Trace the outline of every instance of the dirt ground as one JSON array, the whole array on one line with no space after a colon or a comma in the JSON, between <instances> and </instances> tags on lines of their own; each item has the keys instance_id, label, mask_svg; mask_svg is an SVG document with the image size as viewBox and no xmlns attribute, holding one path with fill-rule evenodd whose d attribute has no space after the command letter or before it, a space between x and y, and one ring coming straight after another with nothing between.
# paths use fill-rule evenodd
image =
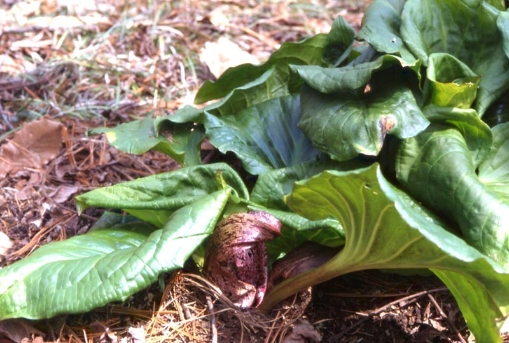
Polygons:
<instances>
[{"instance_id":1,"label":"dirt ground","mask_svg":"<svg viewBox=\"0 0 509 343\"><path fill-rule=\"evenodd\" d=\"M4 148L0 161L0 229L13 244L5 258L0 255L0 267L8 265L26 256L40 245L86 233L103 211L93 208L78 216L73 199L77 195L95 188L174 169L179 166L160 153L150 152L137 156L120 152L108 144L105 137L85 135L93 127L110 126L149 115L166 114L190 102L199 85L235 61L222 59L219 38L227 38L243 51L247 60L263 61L284 41L295 41L329 30L334 16L342 15L358 30L363 12L369 1L339 0L258 1L250 0L216 1L138 1L135 5L119 1L2 0L0 4L0 141ZM207 282L194 274L192 269L163 276L165 281L134 295L126 303L113 304L86 314L66 316L30 324L44 333L44 341L77 342L115 342L129 339L134 342L462 342L469 341L469 333L453 298L446 288L433 276L404 276L375 271L350 274L315 287L310 304L304 309L296 305L275 310L270 316L236 311L221 300ZM18 163L9 165L5 147L8 143L15 152ZM13 341L2 330L0 325L0 343ZM20 128L35 122L30 136ZM48 136L58 136L56 147L51 145Z\"/></svg>"}]
</instances>

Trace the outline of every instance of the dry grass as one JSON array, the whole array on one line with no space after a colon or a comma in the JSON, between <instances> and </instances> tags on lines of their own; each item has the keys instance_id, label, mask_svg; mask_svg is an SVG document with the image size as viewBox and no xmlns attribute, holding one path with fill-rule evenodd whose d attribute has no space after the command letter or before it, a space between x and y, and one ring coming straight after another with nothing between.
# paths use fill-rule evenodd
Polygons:
<instances>
[{"instance_id":1,"label":"dry grass","mask_svg":"<svg viewBox=\"0 0 509 343\"><path fill-rule=\"evenodd\" d=\"M13 129L21 121L48 115L53 117L72 116L87 118L96 116L110 118L127 114L138 117L175 109L191 102L195 91L204 80L211 78L206 66L199 62L199 54L206 41L214 41L221 37L229 37L246 51L264 60L284 41L295 41L320 32L327 32L334 16L338 14L349 15L349 10L364 6L365 1L226 1L183 0L179 1L136 1L136 7L131 2L96 0L69 1L55 0L26 0L14 2L0 11L0 98L3 104L3 130Z\"/></svg>"}]
</instances>

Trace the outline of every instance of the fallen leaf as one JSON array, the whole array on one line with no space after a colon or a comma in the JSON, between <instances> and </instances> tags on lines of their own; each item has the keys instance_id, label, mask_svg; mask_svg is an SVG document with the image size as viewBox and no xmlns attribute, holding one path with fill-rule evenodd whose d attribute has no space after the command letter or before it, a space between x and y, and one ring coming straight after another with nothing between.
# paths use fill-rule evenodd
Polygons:
<instances>
[{"instance_id":1,"label":"fallen leaf","mask_svg":"<svg viewBox=\"0 0 509 343\"><path fill-rule=\"evenodd\" d=\"M32 71L35 69L35 65L23 59L14 59L10 56L6 54L0 54L0 73L5 73L11 75L16 75L22 73L27 73Z\"/></svg>"},{"instance_id":2,"label":"fallen leaf","mask_svg":"<svg viewBox=\"0 0 509 343\"><path fill-rule=\"evenodd\" d=\"M24 127L13 135L13 139L0 147L0 177L5 177L8 173L28 168L38 169L47 163L59 153L62 145L62 125L58 122L43 118L39 120L25 124Z\"/></svg>"},{"instance_id":3,"label":"fallen leaf","mask_svg":"<svg viewBox=\"0 0 509 343\"><path fill-rule=\"evenodd\" d=\"M58 204L62 203L66 201L77 192L78 192L78 187L77 187L73 185L60 185L47 195L47 197L51 199L53 201Z\"/></svg>"},{"instance_id":4,"label":"fallen leaf","mask_svg":"<svg viewBox=\"0 0 509 343\"><path fill-rule=\"evenodd\" d=\"M94 322L89 325L94 329L95 333L101 333L100 337L98 337L94 338L94 343L114 343L118 342L118 338L115 334L110 332L110 329L103 324L99 322Z\"/></svg>"},{"instance_id":5,"label":"fallen leaf","mask_svg":"<svg viewBox=\"0 0 509 343\"><path fill-rule=\"evenodd\" d=\"M6 256L8 251L14 244L6 234L0 231L0 257L5 256Z\"/></svg>"},{"instance_id":6,"label":"fallen leaf","mask_svg":"<svg viewBox=\"0 0 509 343\"><path fill-rule=\"evenodd\" d=\"M131 336L134 343L145 343L145 332L143 327L129 327L128 332Z\"/></svg>"},{"instance_id":7,"label":"fallen leaf","mask_svg":"<svg viewBox=\"0 0 509 343\"><path fill-rule=\"evenodd\" d=\"M220 29L224 29L230 22L229 16L228 14L231 10L231 6L225 5L221 5L223 6L218 6L214 8L211 12L209 12L207 16L209 20L216 28Z\"/></svg>"},{"instance_id":8,"label":"fallen leaf","mask_svg":"<svg viewBox=\"0 0 509 343\"><path fill-rule=\"evenodd\" d=\"M254 56L243 50L235 43L226 38L222 37L216 42L206 42L205 47L201 50L200 59L203 63L207 65L212 74L217 78L226 70L231 67L234 67L238 65L248 63L255 64L259 64L259 60Z\"/></svg>"},{"instance_id":9,"label":"fallen leaf","mask_svg":"<svg viewBox=\"0 0 509 343\"><path fill-rule=\"evenodd\" d=\"M11 341L16 343L21 342L25 339L31 337L33 334L41 336L43 333L32 326L24 319L8 319L6 320L0 321L0 340L4 341L7 339Z\"/></svg>"},{"instance_id":10,"label":"fallen leaf","mask_svg":"<svg viewBox=\"0 0 509 343\"><path fill-rule=\"evenodd\" d=\"M282 343L300 343L317 342L321 342L322 336L307 320L299 319L297 323L293 325L293 331L283 339Z\"/></svg>"}]
</instances>

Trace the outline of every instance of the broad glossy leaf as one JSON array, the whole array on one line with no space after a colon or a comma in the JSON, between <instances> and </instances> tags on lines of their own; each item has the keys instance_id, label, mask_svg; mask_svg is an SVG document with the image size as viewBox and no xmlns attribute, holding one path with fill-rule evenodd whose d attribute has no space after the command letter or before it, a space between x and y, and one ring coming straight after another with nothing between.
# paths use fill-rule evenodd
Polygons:
<instances>
[{"instance_id":1,"label":"broad glossy leaf","mask_svg":"<svg viewBox=\"0 0 509 343\"><path fill-rule=\"evenodd\" d=\"M334 21L331 29L327 36L325 48L323 52L323 60L333 66L338 66L349 57L354 40L355 34L354 30L343 17L337 16Z\"/></svg>"},{"instance_id":2,"label":"broad glossy leaf","mask_svg":"<svg viewBox=\"0 0 509 343\"><path fill-rule=\"evenodd\" d=\"M131 209L127 208L122 210L135 217L142 221L149 223L157 227L158 228L162 227L164 223L174 211L169 209L165 210L165 209L160 210L152 209Z\"/></svg>"},{"instance_id":3,"label":"broad glossy leaf","mask_svg":"<svg viewBox=\"0 0 509 343\"><path fill-rule=\"evenodd\" d=\"M283 80L274 66L266 71L259 77L249 82L234 89L222 99L201 109L196 109L190 106L187 106L170 115L156 119L156 126L157 130L165 124L172 126L172 123L198 123L203 124L204 120L204 114L209 113L217 116L224 115L234 115L245 109L256 105L270 99L288 95L289 93L287 85L287 80Z\"/></svg>"},{"instance_id":4,"label":"broad glossy leaf","mask_svg":"<svg viewBox=\"0 0 509 343\"><path fill-rule=\"evenodd\" d=\"M490 294L484 289L477 279L475 275L461 275L461 274L433 268L431 270L436 274L449 289L457 301L462 315L465 319L470 330L475 336L478 342L502 342L499 334L501 323L503 323L500 313L497 309L497 303L490 298ZM499 287L508 287L504 284ZM490 285L492 290L494 286Z\"/></svg>"},{"instance_id":5,"label":"broad glossy leaf","mask_svg":"<svg viewBox=\"0 0 509 343\"><path fill-rule=\"evenodd\" d=\"M317 149L327 152L333 159L342 160L348 160L360 154L376 155L380 152L386 134L391 134L401 138L410 137L425 129L428 122L417 105L411 91L405 88L396 86L382 89L377 92L370 92L358 97L345 93L330 95L318 92L308 87L304 87L301 95L302 117L299 126L311 140Z\"/></svg>"},{"instance_id":6,"label":"broad glossy leaf","mask_svg":"<svg viewBox=\"0 0 509 343\"><path fill-rule=\"evenodd\" d=\"M493 144L490 152L486 159L479 165L479 178L483 184L496 193L502 199L509 202L509 123L505 123L493 127Z\"/></svg>"},{"instance_id":7,"label":"broad glossy leaf","mask_svg":"<svg viewBox=\"0 0 509 343\"><path fill-rule=\"evenodd\" d=\"M432 122L443 122L454 126L463 136L471 155L475 168L486 158L492 146L493 138L491 129L479 117L476 111L472 109L463 109L451 107L445 107L429 105L423 108L423 112L428 120Z\"/></svg>"},{"instance_id":8,"label":"broad glossy leaf","mask_svg":"<svg viewBox=\"0 0 509 343\"><path fill-rule=\"evenodd\" d=\"M486 2L497 9L501 11L507 10L506 9L506 4L505 0L483 0Z\"/></svg>"},{"instance_id":9,"label":"broad glossy leaf","mask_svg":"<svg viewBox=\"0 0 509 343\"><path fill-rule=\"evenodd\" d=\"M126 123L120 124L113 128L98 128L90 130L88 134L96 134L105 133L110 144L122 151L133 154L141 154L151 150L159 151L169 156L182 165L195 165L200 163L199 154L199 144L205 135L199 127L195 129L192 134L187 134L193 127L189 124L174 125L174 127L165 131L166 136L161 134L160 130L156 133L154 125L154 118L146 118L136 120Z\"/></svg>"},{"instance_id":10,"label":"broad glossy leaf","mask_svg":"<svg viewBox=\"0 0 509 343\"><path fill-rule=\"evenodd\" d=\"M167 121L174 123L181 123L179 124L188 123L203 123L203 109L199 109L189 105L185 105L185 106L179 109L173 113L165 116L160 116L155 118L154 123L155 128L158 133L160 129Z\"/></svg>"},{"instance_id":11,"label":"broad glossy leaf","mask_svg":"<svg viewBox=\"0 0 509 343\"><path fill-rule=\"evenodd\" d=\"M399 54L408 64L412 65L416 63L416 59L403 40L400 33L401 19L401 14L407 0L375 0L368 8L364 14L361 29L357 35L357 39L364 40L380 52L392 54Z\"/></svg>"},{"instance_id":12,"label":"broad glossy leaf","mask_svg":"<svg viewBox=\"0 0 509 343\"><path fill-rule=\"evenodd\" d=\"M369 166L369 162L358 160L352 160L344 162L332 161L324 157L317 161L305 163L290 167L270 171L260 175L250 196L250 207L271 213L283 223L282 236L267 243L269 255L276 258L282 252L288 252L306 241L310 241L332 247L338 247L344 243L344 233L338 222L332 218L316 221L310 221L296 214L291 212L284 200L285 196L291 193L294 183L311 177L325 170L352 170Z\"/></svg>"},{"instance_id":13,"label":"broad glossy leaf","mask_svg":"<svg viewBox=\"0 0 509 343\"><path fill-rule=\"evenodd\" d=\"M509 12L507 11L502 11L504 12L500 12L497 18L497 26L502 36L503 42L503 48L506 55L509 59Z\"/></svg>"},{"instance_id":14,"label":"broad glossy leaf","mask_svg":"<svg viewBox=\"0 0 509 343\"><path fill-rule=\"evenodd\" d=\"M268 254L272 258L277 258L283 253L287 253L307 241L311 241L329 247L341 247L345 241L345 235L343 229L338 221L333 218L328 218L321 220L309 220L293 212L278 211L269 209L260 209L275 216L283 225L281 232L281 236L267 243Z\"/></svg>"},{"instance_id":15,"label":"broad glossy leaf","mask_svg":"<svg viewBox=\"0 0 509 343\"><path fill-rule=\"evenodd\" d=\"M479 86L478 97L475 106L478 113L482 116L491 103L506 89L509 82L509 60L504 52L502 35L497 27L497 16L500 21L498 26L502 25L503 18L498 16L500 12L495 8L483 1L445 0L407 0L402 15L401 33L406 43L415 55L427 66L429 54L440 52L451 54L467 65L477 74L482 76Z\"/></svg>"},{"instance_id":16,"label":"broad glossy leaf","mask_svg":"<svg viewBox=\"0 0 509 343\"><path fill-rule=\"evenodd\" d=\"M236 115L225 115L218 117L206 113L205 122L206 132L212 144L224 153L231 151L235 153L241 161L245 169L251 174L256 175L272 170L290 166L313 160L320 154L311 144L309 140L297 126L301 116L299 100L299 95L276 98L266 101L255 106L250 107Z\"/></svg>"},{"instance_id":17,"label":"broad glossy leaf","mask_svg":"<svg viewBox=\"0 0 509 343\"><path fill-rule=\"evenodd\" d=\"M224 115L234 115L246 109L264 102L268 100L288 95L289 93L288 86L276 68L271 68L259 78L240 87L236 88L223 99L216 103L210 105L204 108L203 111L217 116Z\"/></svg>"},{"instance_id":18,"label":"broad glossy leaf","mask_svg":"<svg viewBox=\"0 0 509 343\"><path fill-rule=\"evenodd\" d=\"M116 213L108 211L105 211L92 227L90 228L88 232L105 229L133 230L138 233L148 236L152 232L158 228L146 222L142 221L138 218L134 216L126 214Z\"/></svg>"},{"instance_id":19,"label":"broad glossy leaf","mask_svg":"<svg viewBox=\"0 0 509 343\"><path fill-rule=\"evenodd\" d=\"M284 200L285 196L291 193L293 188L294 182L303 180L315 175L325 170L339 170L343 171L361 168L368 166L369 162L358 160L351 160L343 162L333 161L325 156L322 156L314 162L307 162L284 168L272 170L259 175L255 185L250 195L250 201L269 209L275 210L290 211Z\"/></svg>"},{"instance_id":20,"label":"broad glossy leaf","mask_svg":"<svg viewBox=\"0 0 509 343\"><path fill-rule=\"evenodd\" d=\"M429 268L438 271L446 284L456 288L456 299L465 316L467 323L478 324L471 327L478 341L487 342L501 342L495 323L509 313L509 274L499 265L467 244L461 239L447 231L442 223L404 193L387 182L375 164L371 168L350 172L325 172L304 182L299 182L289 198L289 205L297 213L311 220L318 220L331 217L337 219L345 230L346 242L344 248L332 259L316 269L300 274L279 284L271 293L267 294L260 308L265 311L289 295L310 285L318 284L334 277L358 270L375 269ZM464 287L468 281L478 290L473 293L464 294ZM474 307L480 304L482 309L490 309L479 316Z\"/></svg>"},{"instance_id":21,"label":"broad glossy leaf","mask_svg":"<svg viewBox=\"0 0 509 343\"><path fill-rule=\"evenodd\" d=\"M162 229L155 231L148 237L139 233L119 230L97 230L81 236L76 236L65 241L51 243L41 247L28 257L0 270L0 319L23 317L35 319L48 318L61 314L85 312L113 301L122 301L135 292L145 288L157 280L158 274L181 267L194 250L211 234L229 197L230 190L222 190L205 196L195 202L176 211Z\"/></svg>"},{"instance_id":22,"label":"broad glossy leaf","mask_svg":"<svg viewBox=\"0 0 509 343\"><path fill-rule=\"evenodd\" d=\"M290 92L297 92L300 86L297 82L289 82L290 78L288 64L294 64L298 65L305 64L321 64L322 56L326 41L326 35L320 34L298 43L283 43L279 49L271 55L268 61L261 65L257 66L249 64L245 64L229 69L223 73L217 81L208 81L201 87L196 96L195 102L199 104L208 101L224 97L235 89L243 86L257 79L268 70L274 67L279 77L284 84L288 84Z\"/></svg>"},{"instance_id":23,"label":"broad glossy leaf","mask_svg":"<svg viewBox=\"0 0 509 343\"><path fill-rule=\"evenodd\" d=\"M408 66L418 70L420 63L409 65L399 57L391 55L384 55L371 62L367 62L350 66L350 65L339 68L326 68L318 66L291 66L292 70L296 71L305 82L313 88L323 93L334 93L355 90L365 86L370 81L372 74L378 70L384 69L395 65Z\"/></svg>"},{"instance_id":24,"label":"broad glossy leaf","mask_svg":"<svg viewBox=\"0 0 509 343\"><path fill-rule=\"evenodd\" d=\"M92 206L127 210L134 215L157 226L161 226L161 220L165 221L172 212L181 207L192 203L201 198L222 188L216 180L216 176L219 172L227 185L234 189L238 197L248 199L248 192L244 184L236 172L230 167L223 163L213 164L183 168L172 172L162 173L102 188L99 188L76 197L77 209L81 212Z\"/></svg>"},{"instance_id":25,"label":"broad glossy leaf","mask_svg":"<svg viewBox=\"0 0 509 343\"><path fill-rule=\"evenodd\" d=\"M474 160L464 137L457 129L445 126L433 125L427 130L415 137L402 142L397 158L396 168L398 180L411 195L438 214L450 219L459 227L466 241L507 268L509 267L509 197L504 198L500 196L497 189L492 189L488 184L483 184L476 174Z\"/></svg>"},{"instance_id":26,"label":"broad glossy leaf","mask_svg":"<svg viewBox=\"0 0 509 343\"><path fill-rule=\"evenodd\" d=\"M446 106L466 109L470 108L476 98L477 90L481 77L471 71L469 67L453 56L445 53L434 53L429 56L429 64L427 70L427 81L425 85L425 92L429 93L430 103L440 106Z\"/></svg>"}]
</instances>

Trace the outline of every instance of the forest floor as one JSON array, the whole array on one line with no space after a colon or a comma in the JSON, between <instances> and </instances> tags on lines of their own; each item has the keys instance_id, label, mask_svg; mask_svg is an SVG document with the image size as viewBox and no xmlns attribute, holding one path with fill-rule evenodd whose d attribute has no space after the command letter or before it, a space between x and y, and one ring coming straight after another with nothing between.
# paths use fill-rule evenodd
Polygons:
<instances>
[{"instance_id":1,"label":"forest floor","mask_svg":"<svg viewBox=\"0 0 509 343\"><path fill-rule=\"evenodd\" d=\"M355 29L359 29L364 11L370 1L342 0L236 0L224 1L190 0L175 1L143 0L128 2L117 0L0 0L0 195L0 247L8 245L10 250L0 256L0 268L23 258L41 245L85 233L98 219L103 210L91 208L78 216L73 197L95 188L178 168L177 164L160 153L150 152L137 156L126 154L111 147L104 136L86 136L90 128L115 125L148 116L164 115L192 102L196 90L206 80L213 79L227 67L246 62L261 63L284 42L295 41L320 33L327 33L335 16L342 14ZM38 341L80 342L160 342L359 342L469 342L469 332L452 296L439 280L431 275L405 276L375 271L350 274L315 287L311 303L291 324L281 311L263 318L265 325L258 325L262 319L209 301L210 290L201 278L185 270L166 275L166 286L155 285L122 303L112 304L85 314L64 316L49 320L25 323L23 329L29 334L37 331ZM0 343L16 341L18 329L8 329L0 321Z\"/></svg>"}]
</instances>

